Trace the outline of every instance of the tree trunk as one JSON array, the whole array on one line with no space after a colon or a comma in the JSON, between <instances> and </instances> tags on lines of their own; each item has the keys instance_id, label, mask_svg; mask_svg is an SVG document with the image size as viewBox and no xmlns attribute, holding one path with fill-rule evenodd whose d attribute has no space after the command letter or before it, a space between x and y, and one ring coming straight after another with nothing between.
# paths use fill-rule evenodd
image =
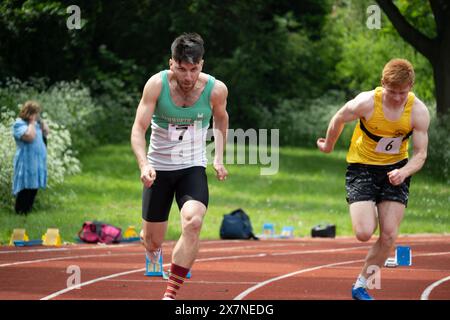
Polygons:
<instances>
[{"instance_id":1,"label":"tree trunk","mask_svg":"<svg viewBox=\"0 0 450 320\"><path fill-rule=\"evenodd\" d=\"M450 43L442 44L447 46L447 50L441 50L439 57L437 57L436 61L432 61L434 71L435 93L437 109L437 114L439 118L445 115L450 115L450 63Z\"/></svg>"},{"instance_id":2,"label":"tree trunk","mask_svg":"<svg viewBox=\"0 0 450 320\"><path fill-rule=\"evenodd\" d=\"M434 69L435 93L437 108L437 114L439 118L445 115L450 115L450 12L449 3L448 3L435 0L430 2L432 5L434 13L437 18L436 19L438 35L436 39L438 46L437 50L438 54L433 57L433 61L431 61Z\"/></svg>"}]
</instances>

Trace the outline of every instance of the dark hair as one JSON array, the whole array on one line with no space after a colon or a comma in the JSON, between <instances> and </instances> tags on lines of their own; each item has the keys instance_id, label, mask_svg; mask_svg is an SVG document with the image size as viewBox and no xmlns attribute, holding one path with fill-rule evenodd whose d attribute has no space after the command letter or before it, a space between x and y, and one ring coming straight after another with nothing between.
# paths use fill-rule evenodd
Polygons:
<instances>
[{"instance_id":1,"label":"dark hair","mask_svg":"<svg viewBox=\"0 0 450 320\"><path fill-rule=\"evenodd\" d=\"M177 62L185 62L193 64L199 63L203 56L204 52L204 42L200 35L196 33L183 33L174 40L171 46L172 58Z\"/></svg>"}]
</instances>

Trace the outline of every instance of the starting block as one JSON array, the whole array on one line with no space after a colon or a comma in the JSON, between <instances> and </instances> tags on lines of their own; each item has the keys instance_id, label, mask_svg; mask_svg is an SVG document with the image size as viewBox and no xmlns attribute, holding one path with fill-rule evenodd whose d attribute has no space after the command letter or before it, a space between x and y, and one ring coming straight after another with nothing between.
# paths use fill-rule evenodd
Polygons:
<instances>
[{"instance_id":1,"label":"starting block","mask_svg":"<svg viewBox=\"0 0 450 320\"><path fill-rule=\"evenodd\" d=\"M136 242L141 240L140 237L130 237L128 238L123 238L119 241L122 242Z\"/></svg>"},{"instance_id":2,"label":"starting block","mask_svg":"<svg viewBox=\"0 0 450 320\"><path fill-rule=\"evenodd\" d=\"M24 242L29 241L29 238L27 234L25 229L14 229L10 239L9 245L12 246L14 246L16 241L19 242Z\"/></svg>"},{"instance_id":3,"label":"starting block","mask_svg":"<svg viewBox=\"0 0 450 320\"><path fill-rule=\"evenodd\" d=\"M410 247L406 246L397 246L395 250L395 257L391 257L386 260L384 266L394 268L398 266L411 266L412 264L412 255Z\"/></svg>"},{"instance_id":4,"label":"starting block","mask_svg":"<svg viewBox=\"0 0 450 320\"><path fill-rule=\"evenodd\" d=\"M289 239L294 237L293 230L294 232L294 227L290 226L284 226L282 229L281 234L275 234L275 228L273 223L264 223L263 228L262 234L257 236L264 238L272 238Z\"/></svg>"},{"instance_id":5,"label":"starting block","mask_svg":"<svg viewBox=\"0 0 450 320\"><path fill-rule=\"evenodd\" d=\"M14 241L14 245L19 247L30 246L38 246L42 245L42 240L36 239L38 240L21 241Z\"/></svg>"},{"instance_id":6,"label":"starting block","mask_svg":"<svg viewBox=\"0 0 450 320\"><path fill-rule=\"evenodd\" d=\"M134 226L129 226L125 231L123 235L123 238L126 238L139 237L139 236Z\"/></svg>"},{"instance_id":7,"label":"starting block","mask_svg":"<svg viewBox=\"0 0 450 320\"><path fill-rule=\"evenodd\" d=\"M125 231L123 234L123 236L120 242L134 242L141 241L141 239L136 230L134 226L129 226Z\"/></svg>"},{"instance_id":8,"label":"starting block","mask_svg":"<svg viewBox=\"0 0 450 320\"><path fill-rule=\"evenodd\" d=\"M166 273L163 268L163 256L161 253L158 263L154 264L148 259L147 255L145 255L146 261L146 267L145 276L154 277L162 277L162 278L167 280L168 279L170 274L170 270ZM186 277L188 279L192 278L191 277L191 272L189 271Z\"/></svg>"},{"instance_id":9,"label":"starting block","mask_svg":"<svg viewBox=\"0 0 450 320\"><path fill-rule=\"evenodd\" d=\"M155 277L163 277L164 279L168 279L168 275L164 272L163 265L163 256L161 253L158 263L152 263L149 258L145 254L146 264L146 269L145 274L146 276Z\"/></svg>"},{"instance_id":10,"label":"starting block","mask_svg":"<svg viewBox=\"0 0 450 320\"><path fill-rule=\"evenodd\" d=\"M262 238L273 238L275 235L275 231L274 224L272 223L264 223L263 226L262 234L258 236Z\"/></svg>"},{"instance_id":11,"label":"starting block","mask_svg":"<svg viewBox=\"0 0 450 320\"><path fill-rule=\"evenodd\" d=\"M45 246L61 246L62 242L61 243L61 238L59 233L59 229L55 228L48 228L46 233L42 236L42 244Z\"/></svg>"},{"instance_id":12,"label":"starting block","mask_svg":"<svg viewBox=\"0 0 450 320\"><path fill-rule=\"evenodd\" d=\"M281 233L280 238L285 239L295 238L294 237L294 233L293 235L294 227L290 226L284 226L282 229Z\"/></svg>"},{"instance_id":13,"label":"starting block","mask_svg":"<svg viewBox=\"0 0 450 320\"><path fill-rule=\"evenodd\" d=\"M396 249L395 253L395 257L396 261L399 266L411 266L412 264L412 257L411 248L408 246L397 246Z\"/></svg>"},{"instance_id":14,"label":"starting block","mask_svg":"<svg viewBox=\"0 0 450 320\"><path fill-rule=\"evenodd\" d=\"M274 234L274 224L270 223L265 223L263 226L263 235L269 237L273 236Z\"/></svg>"},{"instance_id":15,"label":"starting block","mask_svg":"<svg viewBox=\"0 0 450 320\"><path fill-rule=\"evenodd\" d=\"M396 259L397 258L391 257L389 258L385 261L385 262L384 266L390 268L394 268L398 266Z\"/></svg>"}]
</instances>

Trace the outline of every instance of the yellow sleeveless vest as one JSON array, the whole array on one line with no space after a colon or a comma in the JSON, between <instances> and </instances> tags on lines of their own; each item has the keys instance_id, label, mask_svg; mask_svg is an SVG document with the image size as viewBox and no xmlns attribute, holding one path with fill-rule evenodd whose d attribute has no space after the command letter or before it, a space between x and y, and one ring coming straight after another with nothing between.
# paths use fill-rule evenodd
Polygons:
<instances>
[{"instance_id":1,"label":"yellow sleeveless vest","mask_svg":"<svg viewBox=\"0 0 450 320\"><path fill-rule=\"evenodd\" d=\"M403 112L400 118L394 122L389 120L384 117L382 105L382 87L375 88L374 103L374 109L372 117L367 122L364 118L360 118L354 130L349 150L347 154L347 163L358 163L374 165L387 165L396 163L404 159L408 158L408 139L412 132L411 119L411 112L415 97L411 91L408 95L407 101Z\"/></svg>"}]
</instances>

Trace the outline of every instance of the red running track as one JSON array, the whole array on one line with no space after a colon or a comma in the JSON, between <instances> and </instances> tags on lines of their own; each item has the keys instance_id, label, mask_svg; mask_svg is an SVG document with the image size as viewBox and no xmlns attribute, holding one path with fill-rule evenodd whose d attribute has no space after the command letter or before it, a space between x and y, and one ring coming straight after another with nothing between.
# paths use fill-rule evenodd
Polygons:
<instances>
[{"instance_id":1,"label":"red running track","mask_svg":"<svg viewBox=\"0 0 450 320\"><path fill-rule=\"evenodd\" d=\"M368 250L375 240L363 244L352 238L339 238L333 239L304 238L296 239L279 239L255 241L202 241L198 258L192 270L192 278L188 279L178 295L178 299L189 300L334 300L350 299L351 286L359 273ZM137 243L106 246L94 245L77 245L57 247L0 247L0 300L26 299L31 300L48 299L79 300L114 299L122 300L161 299L167 283L162 279L144 276L144 255L142 246ZM410 246L412 251L412 267L382 268L380 282L381 288L369 291L376 299L389 300L418 300L422 299L439 300L450 300L450 236L422 235L400 237L396 244ZM76 289L68 279L74 274L67 271L71 265L80 269L80 287ZM164 261L168 263L174 242L168 242L163 245Z\"/></svg>"}]
</instances>

